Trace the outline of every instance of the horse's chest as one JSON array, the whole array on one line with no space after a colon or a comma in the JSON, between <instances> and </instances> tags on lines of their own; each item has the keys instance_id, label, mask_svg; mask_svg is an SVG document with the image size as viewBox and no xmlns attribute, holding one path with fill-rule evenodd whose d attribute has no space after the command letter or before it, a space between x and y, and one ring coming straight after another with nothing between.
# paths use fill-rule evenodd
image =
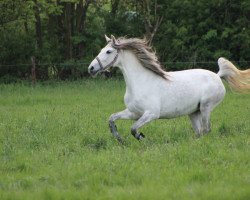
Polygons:
<instances>
[{"instance_id":1,"label":"horse's chest","mask_svg":"<svg viewBox=\"0 0 250 200\"><path fill-rule=\"evenodd\" d=\"M135 113L142 114L144 109L144 106L140 103L141 101L139 98L132 95L128 93L126 93L124 97L124 102L126 106L130 111Z\"/></svg>"},{"instance_id":2,"label":"horse's chest","mask_svg":"<svg viewBox=\"0 0 250 200\"><path fill-rule=\"evenodd\" d=\"M127 108L132 112L142 115L146 110L150 110L154 109L155 106L153 105L155 104L153 100L150 100L149 95L147 94L144 95L143 93L135 95L132 94L128 92L127 91L124 97L124 102Z\"/></svg>"}]
</instances>

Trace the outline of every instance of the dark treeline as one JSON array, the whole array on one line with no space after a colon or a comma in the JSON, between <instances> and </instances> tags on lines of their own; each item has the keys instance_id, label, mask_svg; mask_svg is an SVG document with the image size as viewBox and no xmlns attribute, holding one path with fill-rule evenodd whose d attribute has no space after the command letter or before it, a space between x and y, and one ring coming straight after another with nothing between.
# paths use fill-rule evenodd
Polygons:
<instances>
[{"instance_id":1,"label":"dark treeline","mask_svg":"<svg viewBox=\"0 0 250 200\"><path fill-rule=\"evenodd\" d=\"M58 78L62 79L75 78L85 76L88 64L98 53L105 43L104 34L117 36L138 37L146 37L152 44L156 50L161 62L166 63L167 70L176 70L197 67L206 67L215 71L217 58L223 56L231 60L242 62L241 67L248 66L250 59L250 0L244 0L156 0L139 0L135 1L129 0L0 0L0 79L31 78L31 57L35 56L36 70L36 75L38 79ZM202 62L212 61L211 65Z\"/></svg>"}]
</instances>

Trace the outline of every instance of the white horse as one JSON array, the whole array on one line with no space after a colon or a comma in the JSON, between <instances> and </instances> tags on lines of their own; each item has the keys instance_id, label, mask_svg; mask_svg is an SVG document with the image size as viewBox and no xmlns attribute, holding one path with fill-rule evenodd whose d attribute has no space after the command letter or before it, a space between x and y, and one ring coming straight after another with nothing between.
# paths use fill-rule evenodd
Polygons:
<instances>
[{"instance_id":1,"label":"white horse","mask_svg":"<svg viewBox=\"0 0 250 200\"><path fill-rule=\"evenodd\" d=\"M126 109L120 112L112 114L109 119L109 124L111 132L120 142L122 141L115 124L115 120L120 119L128 119L137 120L131 128L132 135L140 141L145 136L137 131L138 129L150 121L161 118L162 119L174 118L179 116L188 115L191 121L194 130L198 136L210 132L210 113L223 99L225 95L225 88L220 78L224 78L234 88L241 90L250 88L249 80L250 74L250 70L242 71L238 70L231 62L223 58L219 58L218 62L220 70L217 74L207 70L199 69L195 69L173 72L168 72L164 71L151 47L147 45L146 40L138 39L134 38L130 39L122 38L116 39L112 35L110 40L106 35L107 45L103 48L99 54L91 63L88 69L90 74L94 76L100 72L107 70L112 66L117 66L122 71L126 84L126 91L124 99Z\"/></svg>"}]
</instances>

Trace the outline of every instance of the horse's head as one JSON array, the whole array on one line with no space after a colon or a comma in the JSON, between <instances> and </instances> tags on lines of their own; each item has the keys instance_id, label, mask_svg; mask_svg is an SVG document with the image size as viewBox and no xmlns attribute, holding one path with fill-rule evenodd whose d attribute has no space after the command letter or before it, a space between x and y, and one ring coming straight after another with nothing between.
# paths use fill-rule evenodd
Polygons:
<instances>
[{"instance_id":1,"label":"horse's head","mask_svg":"<svg viewBox=\"0 0 250 200\"><path fill-rule=\"evenodd\" d=\"M107 41L107 45L103 48L96 58L91 62L88 68L89 73L93 76L97 75L100 71L101 72L108 70L111 67L118 64L119 60L118 62L119 49L117 49L113 47L117 42L114 36L111 36L111 39L109 38L105 35L106 41Z\"/></svg>"}]
</instances>

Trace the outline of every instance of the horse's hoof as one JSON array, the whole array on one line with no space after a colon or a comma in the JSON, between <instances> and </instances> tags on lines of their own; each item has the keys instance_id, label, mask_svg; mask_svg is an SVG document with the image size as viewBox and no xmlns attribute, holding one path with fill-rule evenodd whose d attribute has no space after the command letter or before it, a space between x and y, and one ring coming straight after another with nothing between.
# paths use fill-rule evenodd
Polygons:
<instances>
[{"instance_id":1,"label":"horse's hoof","mask_svg":"<svg viewBox=\"0 0 250 200\"><path fill-rule=\"evenodd\" d=\"M140 137L145 138L145 135L142 133L140 133Z\"/></svg>"},{"instance_id":2,"label":"horse's hoof","mask_svg":"<svg viewBox=\"0 0 250 200\"><path fill-rule=\"evenodd\" d=\"M141 140L145 138L145 135L143 133L139 133L138 137L136 138L139 140Z\"/></svg>"},{"instance_id":3,"label":"horse's hoof","mask_svg":"<svg viewBox=\"0 0 250 200\"><path fill-rule=\"evenodd\" d=\"M123 139L122 141L121 137L117 137L117 139L120 144L124 144Z\"/></svg>"}]
</instances>

